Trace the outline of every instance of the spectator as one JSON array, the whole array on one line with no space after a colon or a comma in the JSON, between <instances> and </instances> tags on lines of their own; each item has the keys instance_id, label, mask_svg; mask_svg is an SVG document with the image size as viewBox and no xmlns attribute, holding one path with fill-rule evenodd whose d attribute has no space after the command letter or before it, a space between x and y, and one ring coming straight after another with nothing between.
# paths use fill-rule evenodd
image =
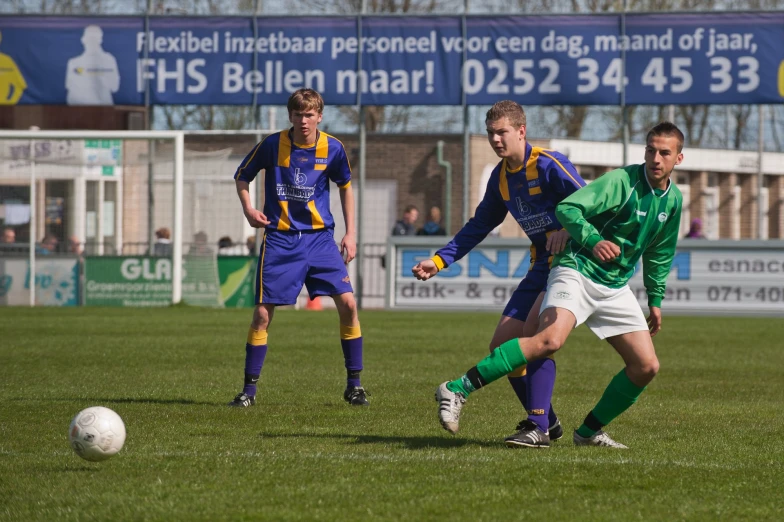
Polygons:
<instances>
[{"instance_id":1,"label":"spectator","mask_svg":"<svg viewBox=\"0 0 784 522\"><path fill-rule=\"evenodd\" d=\"M56 253L58 244L59 242L56 236L52 234L46 234L44 238L41 242L37 249L37 254L42 255L48 255Z\"/></svg>"},{"instance_id":2,"label":"spectator","mask_svg":"<svg viewBox=\"0 0 784 522\"><path fill-rule=\"evenodd\" d=\"M422 228L418 230L417 235L434 236L441 236L446 235L446 231L441 225L441 211L439 207L432 206L429 213L429 218Z\"/></svg>"},{"instance_id":3,"label":"spectator","mask_svg":"<svg viewBox=\"0 0 784 522\"><path fill-rule=\"evenodd\" d=\"M205 231L198 231L194 236L194 240L189 250L188 255L209 255L213 253L213 251L208 245L208 237Z\"/></svg>"},{"instance_id":4,"label":"spectator","mask_svg":"<svg viewBox=\"0 0 784 522\"><path fill-rule=\"evenodd\" d=\"M413 205L409 205L405 207L403 217L397 222L395 224L392 230L392 236L407 236L416 235L416 229L414 226L418 218L419 213L417 207Z\"/></svg>"},{"instance_id":5,"label":"spectator","mask_svg":"<svg viewBox=\"0 0 784 522\"><path fill-rule=\"evenodd\" d=\"M3 244L12 244L16 242L16 234L14 228L6 227L3 232Z\"/></svg>"},{"instance_id":6,"label":"spectator","mask_svg":"<svg viewBox=\"0 0 784 522\"><path fill-rule=\"evenodd\" d=\"M232 239L228 236L224 236L219 239L218 244L218 255L224 256L239 255L244 255L244 246L239 243L235 245Z\"/></svg>"},{"instance_id":7,"label":"spectator","mask_svg":"<svg viewBox=\"0 0 784 522\"><path fill-rule=\"evenodd\" d=\"M172 257L172 251L171 234L169 228L163 227L155 231L156 240L153 246L153 256L166 257Z\"/></svg>"},{"instance_id":8,"label":"spectator","mask_svg":"<svg viewBox=\"0 0 784 522\"><path fill-rule=\"evenodd\" d=\"M691 220L690 231L686 234L685 238L692 239L706 239L702 232L702 220L699 218L695 218Z\"/></svg>"},{"instance_id":9,"label":"spectator","mask_svg":"<svg viewBox=\"0 0 784 522\"><path fill-rule=\"evenodd\" d=\"M233 243L232 239L228 236L224 236L220 238L218 242L218 246L219 250L232 247Z\"/></svg>"},{"instance_id":10,"label":"spectator","mask_svg":"<svg viewBox=\"0 0 784 522\"><path fill-rule=\"evenodd\" d=\"M69 238L68 253L77 255L78 256L82 255L83 251L82 245L77 236L70 236Z\"/></svg>"},{"instance_id":11,"label":"spectator","mask_svg":"<svg viewBox=\"0 0 784 522\"><path fill-rule=\"evenodd\" d=\"M256 235L249 235L246 240L246 244L248 251L248 255L253 256L258 256L259 253L256 244Z\"/></svg>"}]
</instances>

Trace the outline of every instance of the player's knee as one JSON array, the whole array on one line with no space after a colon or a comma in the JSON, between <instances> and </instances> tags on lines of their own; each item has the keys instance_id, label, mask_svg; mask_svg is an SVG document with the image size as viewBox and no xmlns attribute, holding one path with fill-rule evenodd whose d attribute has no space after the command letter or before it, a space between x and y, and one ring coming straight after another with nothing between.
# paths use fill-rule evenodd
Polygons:
<instances>
[{"instance_id":1,"label":"player's knee","mask_svg":"<svg viewBox=\"0 0 784 522\"><path fill-rule=\"evenodd\" d=\"M262 306L255 306L252 322L252 327L257 330L262 329L266 329L269 324L269 314L267 310Z\"/></svg>"},{"instance_id":2,"label":"player's knee","mask_svg":"<svg viewBox=\"0 0 784 522\"><path fill-rule=\"evenodd\" d=\"M643 374L651 380L658 374L660 366L657 358L653 358L653 359L643 364L642 370Z\"/></svg>"},{"instance_id":3,"label":"player's knee","mask_svg":"<svg viewBox=\"0 0 784 522\"><path fill-rule=\"evenodd\" d=\"M654 358L640 362L636 367L630 369L637 382L642 385L646 385L652 381L658 373L659 369L659 363L658 359L654 357Z\"/></svg>"},{"instance_id":4,"label":"player's knee","mask_svg":"<svg viewBox=\"0 0 784 522\"><path fill-rule=\"evenodd\" d=\"M546 357L553 355L563 346L564 340L558 335L548 332L543 332L538 335L539 341L537 344L539 355Z\"/></svg>"}]
</instances>

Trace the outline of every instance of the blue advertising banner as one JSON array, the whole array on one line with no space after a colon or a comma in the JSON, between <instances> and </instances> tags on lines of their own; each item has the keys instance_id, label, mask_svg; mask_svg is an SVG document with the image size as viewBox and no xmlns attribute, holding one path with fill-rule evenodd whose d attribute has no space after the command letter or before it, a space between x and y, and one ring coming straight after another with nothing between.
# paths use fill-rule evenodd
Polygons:
<instances>
[{"instance_id":1,"label":"blue advertising banner","mask_svg":"<svg viewBox=\"0 0 784 522\"><path fill-rule=\"evenodd\" d=\"M714 14L627 15L623 24L620 15L511 17L467 17L465 38L461 17L364 17L360 28L355 17L256 18L225 18L153 17L146 35L142 17L0 17L0 104L142 105L148 88L152 105L190 104L235 105L260 104L284 104L291 92L305 86L321 91L327 103L376 105L458 105L465 94L468 105L486 105L507 97L528 105L568 104L618 105L624 92L626 104L693 104L782 103L784 99L784 13L722 13Z\"/></svg>"}]
</instances>

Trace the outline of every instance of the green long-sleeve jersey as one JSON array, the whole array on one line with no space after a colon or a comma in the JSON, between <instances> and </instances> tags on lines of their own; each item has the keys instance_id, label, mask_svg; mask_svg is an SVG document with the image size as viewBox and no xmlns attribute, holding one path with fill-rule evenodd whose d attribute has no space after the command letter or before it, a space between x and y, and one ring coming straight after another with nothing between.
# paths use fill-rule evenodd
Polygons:
<instances>
[{"instance_id":1,"label":"green long-sleeve jersey","mask_svg":"<svg viewBox=\"0 0 784 522\"><path fill-rule=\"evenodd\" d=\"M562 266L574 269L596 283L612 288L619 288L626 284L633 275L638 261L642 258L644 283L647 293L649 306L660 307L674 256L679 231L683 196L672 181L666 190L652 188L646 175L644 165L631 165L607 173L561 201L556 208L556 217L572 237L564 251L556 256L552 266ZM602 262L593 256L592 249L602 238L620 246L620 254L614 261Z\"/></svg>"}]
</instances>

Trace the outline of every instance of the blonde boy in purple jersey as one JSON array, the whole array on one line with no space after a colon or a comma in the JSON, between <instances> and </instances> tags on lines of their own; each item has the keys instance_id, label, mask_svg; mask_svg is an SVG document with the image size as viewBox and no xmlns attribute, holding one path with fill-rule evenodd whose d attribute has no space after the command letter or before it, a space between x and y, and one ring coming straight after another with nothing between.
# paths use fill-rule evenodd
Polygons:
<instances>
[{"instance_id":1,"label":"blonde boy in purple jersey","mask_svg":"<svg viewBox=\"0 0 784 522\"><path fill-rule=\"evenodd\" d=\"M683 161L683 133L670 122L662 122L651 129L646 137L645 162L613 170L558 204L555 214L571 236L566 249L556 256L547 283L547 289L534 306L532 314L539 310L538 332L531 337L523 337L503 343L462 377L442 385L447 391L447 407L439 410L440 417L457 418L467 396L474 391L502 377L516 368L553 354L560 349L573 329L584 322L600 339L606 339L622 358L626 366L612 380L599 401L572 436L575 445L626 449L624 445L613 440L602 428L632 406L658 372L659 366L652 339L662 328L661 304L676 248L683 201L682 195L671 179L674 168ZM647 322L628 283L641 259L650 313Z\"/></svg>"},{"instance_id":2,"label":"blonde boy in purple jersey","mask_svg":"<svg viewBox=\"0 0 784 522\"><path fill-rule=\"evenodd\" d=\"M460 259L481 242L510 213L532 241L529 271L511 297L503 312L490 344L491 350L505 341L523 336L526 319L540 292L544 290L553 256L564 248L568 235L555 218L556 204L585 185L569 160L558 152L531 146L526 140L526 119L524 110L517 102L507 100L496 103L486 114L487 139L501 160L491 174L484 197L474 215L445 247L439 249L432 259L420 262L411 270L418 279L426 280L434 276L442 269ZM511 447L545 448L563 435L562 427L550 403L555 380L556 366L554 360L546 358L508 374L509 381L529 416L517 425L517 432L506 439L506 444ZM453 433L458 430L458 418L441 418L444 428ZM450 402L452 393L438 388L435 400ZM450 405L445 403L448 412Z\"/></svg>"},{"instance_id":3,"label":"blonde boy in purple jersey","mask_svg":"<svg viewBox=\"0 0 784 522\"><path fill-rule=\"evenodd\" d=\"M367 394L360 382L360 373L363 368L363 344L355 301L346 266L356 255L354 207L350 167L343 144L335 138L318 130L324 106L322 96L313 89L301 89L291 94L287 106L292 128L268 136L249 153L235 173L237 191L245 217L251 226L265 229L257 266L255 307L246 342L245 377L243 389L228 405L238 407L247 407L255 404L257 385L267 351L268 330L276 306L295 304L304 283L311 298L330 295L335 303L340 319L340 337L348 381L342 398L351 405L368 406ZM330 210L329 181L338 184L346 231L338 249L333 237L334 220ZM252 206L248 186L261 169L265 170L263 212Z\"/></svg>"}]
</instances>

